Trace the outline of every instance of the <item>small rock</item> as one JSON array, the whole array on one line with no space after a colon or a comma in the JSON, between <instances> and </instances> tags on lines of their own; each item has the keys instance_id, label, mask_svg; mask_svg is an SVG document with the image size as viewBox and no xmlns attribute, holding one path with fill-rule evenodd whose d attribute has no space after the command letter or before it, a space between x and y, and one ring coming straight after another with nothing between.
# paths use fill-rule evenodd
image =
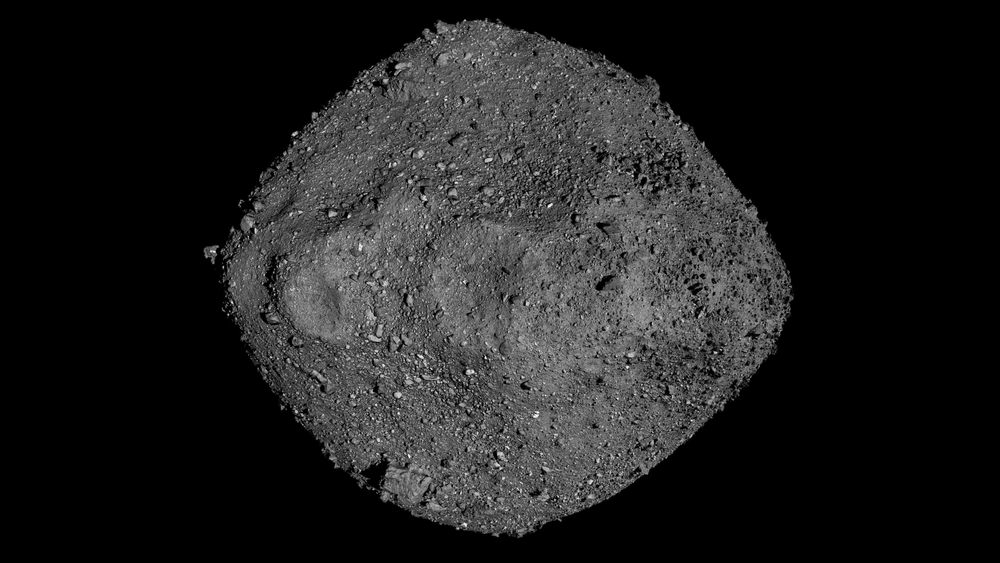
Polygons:
<instances>
[{"instance_id":1,"label":"small rock","mask_svg":"<svg viewBox=\"0 0 1000 563\"><path fill-rule=\"evenodd\" d=\"M621 289L622 285L620 277L616 275L607 275L597 284L596 289L599 291L609 291Z\"/></svg>"},{"instance_id":2,"label":"small rock","mask_svg":"<svg viewBox=\"0 0 1000 563\"><path fill-rule=\"evenodd\" d=\"M403 396L401 392L397 391L393 393L393 396L398 399L399 399Z\"/></svg>"},{"instance_id":3,"label":"small rock","mask_svg":"<svg viewBox=\"0 0 1000 563\"><path fill-rule=\"evenodd\" d=\"M367 337L368 340L372 342L380 342L383 340L382 339L375 335L369 334Z\"/></svg>"},{"instance_id":4,"label":"small rock","mask_svg":"<svg viewBox=\"0 0 1000 563\"><path fill-rule=\"evenodd\" d=\"M619 234L621 231L619 226L615 224L611 223L597 223L597 227L603 232L607 235Z\"/></svg>"},{"instance_id":5,"label":"small rock","mask_svg":"<svg viewBox=\"0 0 1000 563\"><path fill-rule=\"evenodd\" d=\"M249 215L245 215L240 223L240 227L243 232L246 232L253 228L255 223L254 219Z\"/></svg>"},{"instance_id":6,"label":"small rock","mask_svg":"<svg viewBox=\"0 0 1000 563\"><path fill-rule=\"evenodd\" d=\"M452 187L447 193L448 197L453 198L458 198L458 192L457 188Z\"/></svg>"},{"instance_id":7,"label":"small rock","mask_svg":"<svg viewBox=\"0 0 1000 563\"><path fill-rule=\"evenodd\" d=\"M213 265L218 254L218 245L213 245L211 246L206 246L203 250L204 257L210 260Z\"/></svg>"},{"instance_id":8,"label":"small rock","mask_svg":"<svg viewBox=\"0 0 1000 563\"><path fill-rule=\"evenodd\" d=\"M469 368L464 371L464 374L468 376L468 375L472 375L476 374L476 371L473 369Z\"/></svg>"}]
</instances>

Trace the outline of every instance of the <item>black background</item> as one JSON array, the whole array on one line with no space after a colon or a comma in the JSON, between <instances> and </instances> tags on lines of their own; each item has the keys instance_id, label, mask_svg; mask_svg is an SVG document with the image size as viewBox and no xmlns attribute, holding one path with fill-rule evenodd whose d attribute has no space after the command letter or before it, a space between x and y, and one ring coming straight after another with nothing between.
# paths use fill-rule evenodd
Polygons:
<instances>
[{"instance_id":1,"label":"black background","mask_svg":"<svg viewBox=\"0 0 1000 563\"><path fill-rule=\"evenodd\" d=\"M828 358L816 356L830 313L825 304L834 272L824 266L831 247L819 216L827 217L832 204L824 176L841 157L831 157L829 137L847 118L840 102L856 85L842 49L849 41L823 29L812 16L790 26L759 12L751 22L736 15L722 24L712 15L623 9L540 14L525 10L434 11L429 5L422 11L382 7L365 14L267 12L218 16L191 14L160 35L155 72L148 91L152 111L171 132L182 174L175 189L191 202L178 211L184 230L178 247L193 272L182 281L188 297L184 330L170 359L180 367L168 384L181 400L162 445L171 476L154 502L164 516L159 526L179 543L194 541L251 546L265 543L355 546L375 556L398 554L456 557L489 556L491 547L511 556L544 546L615 549L643 546L663 555L682 545L710 553L727 543L758 542L778 546L807 539L813 546L830 546L868 532L881 501L867 496L863 518L857 515L854 486L880 478L852 449L858 427L851 419L865 407ZM743 194L753 201L790 270L795 300L776 355L766 362L743 393L667 460L616 497L518 540L461 532L416 518L359 489L327 461L318 444L284 411L245 355L237 332L223 316L219 269L200 256L203 246L222 243L243 214L239 204L296 131L359 72L390 55L440 19L447 22L498 17L503 23L599 53L638 77L650 74L660 85L663 99L691 126Z\"/></svg>"}]
</instances>

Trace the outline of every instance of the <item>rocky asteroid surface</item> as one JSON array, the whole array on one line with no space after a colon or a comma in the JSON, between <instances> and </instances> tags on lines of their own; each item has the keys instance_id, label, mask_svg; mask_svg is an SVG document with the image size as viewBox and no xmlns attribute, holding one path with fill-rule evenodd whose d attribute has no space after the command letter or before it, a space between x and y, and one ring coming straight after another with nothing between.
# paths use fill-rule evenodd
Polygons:
<instances>
[{"instance_id":1,"label":"rocky asteroid surface","mask_svg":"<svg viewBox=\"0 0 1000 563\"><path fill-rule=\"evenodd\" d=\"M359 75L350 90L336 96L292 141L246 200L246 215L223 247L206 252L222 259L228 314L240 327L248 350L270 387L321 443L332 462L383 499L440 524L486 533L519 535L612 497L661 462L740 391L773 348L789 312L791 288L786 268L751 204L739 193L686 124L672 112L652 79L637 79L602 57L496 23L478 21L438 25L385 61Z\"/></svg>"}]
</instances>

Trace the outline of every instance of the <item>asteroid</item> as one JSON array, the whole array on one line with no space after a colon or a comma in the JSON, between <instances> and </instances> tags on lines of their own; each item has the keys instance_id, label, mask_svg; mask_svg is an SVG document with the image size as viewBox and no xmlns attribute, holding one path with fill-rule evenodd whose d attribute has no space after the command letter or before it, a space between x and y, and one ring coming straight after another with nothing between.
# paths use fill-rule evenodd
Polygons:
<instances>
[{"instance_id":1,"label":"asteroid","mask_svg":"<svg viewBox=\"0 0 1000 563\"><path fill-rule=\"evenodd\" d=\"M652 78L637 79L601 56L493 22L475 21L437 27L362 74L299 131L249 195L242 218L223 247L205 249L206 256L222 263L227 313L238 326L265 381L319 442L331 461L378 498L440 524L477 532L520 536L614 496L669 456L741 390L774 348L790 311L792 294L788 271L752 204L739 193L691 129L669 108Z\"/></svg>"}]
</instances>

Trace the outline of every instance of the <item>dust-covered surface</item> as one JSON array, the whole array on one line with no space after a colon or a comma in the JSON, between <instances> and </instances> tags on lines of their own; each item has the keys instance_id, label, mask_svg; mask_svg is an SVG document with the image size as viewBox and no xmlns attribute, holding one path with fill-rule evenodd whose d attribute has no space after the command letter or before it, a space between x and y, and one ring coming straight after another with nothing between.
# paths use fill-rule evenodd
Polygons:
<instances>
[{"instance_id":1,"label":"dust-covered surface","mask_svg":"<svg viewBox=\"0 0 1000 563\"><path fill-rule=\"evenodd\" d=\"M331 461L382 498L425 518L461 529L519 535L610 498L668 456L741 389L772 350L789 311L791 288L785 267L750 203L740 195L692 132L665 104L653 80L638 79L600 57L492 23L444 24L359 76L354 86L318 113L256 187L238 232L209 258L223 260L229 309L267 383L323 445Z\"/></svg>"}]
</instances>

